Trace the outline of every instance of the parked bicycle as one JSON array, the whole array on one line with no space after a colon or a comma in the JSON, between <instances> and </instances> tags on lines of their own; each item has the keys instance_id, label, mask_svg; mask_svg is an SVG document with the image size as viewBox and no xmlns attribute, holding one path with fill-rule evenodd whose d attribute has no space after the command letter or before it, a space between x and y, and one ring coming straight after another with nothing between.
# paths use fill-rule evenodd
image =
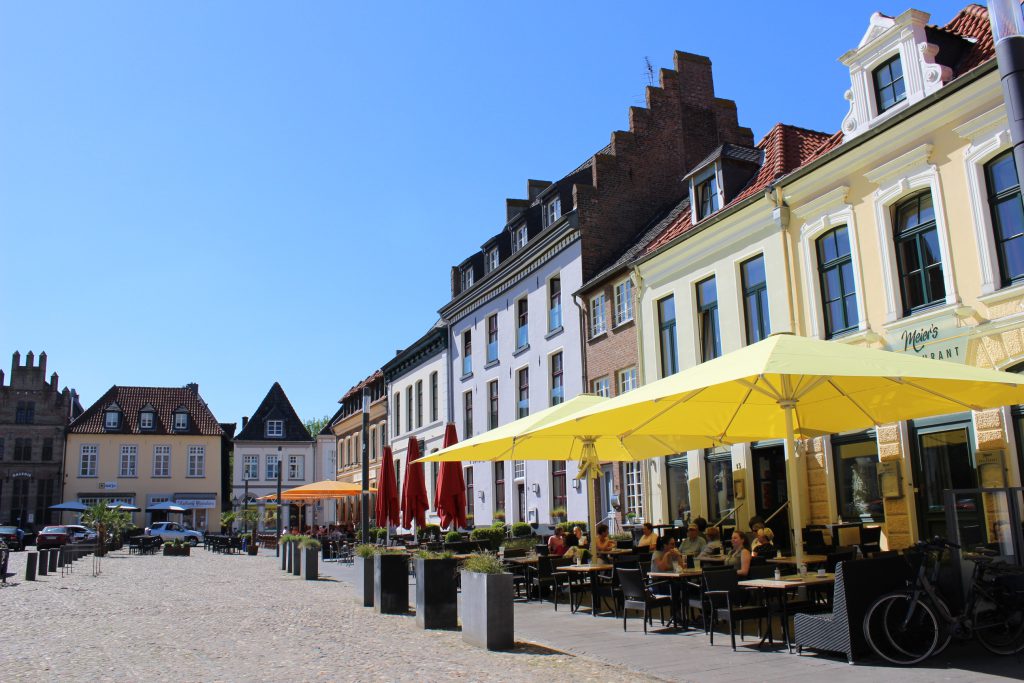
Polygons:
<instances>
[{"instance_id":1,"label":"parked bicycle","mask_svg":"<svg viewBox=\"0 0 1024 683\"><path fill-rule=\"evenodd\" d=\"M874 652L889 662L900 665L915 664L943 651L953 638L964 641L976 637L982 645L993 653L1005 655L1014 654L1024 650L1024 569L995 560L987 550L966 555L975 564L962 612L955 615L937 589L941 556L946 549L959 549L957 545L936 536L931 542L920 541L907 556L915 570L915 579L906 589L881 596L867 610L863 624L865 638Z\"/></svg>"}]
</instances>

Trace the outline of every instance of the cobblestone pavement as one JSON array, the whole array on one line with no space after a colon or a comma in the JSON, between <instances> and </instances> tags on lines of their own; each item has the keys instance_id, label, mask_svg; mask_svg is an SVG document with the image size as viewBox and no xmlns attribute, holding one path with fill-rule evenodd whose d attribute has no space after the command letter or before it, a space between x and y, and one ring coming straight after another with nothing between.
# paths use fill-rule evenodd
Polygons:
<instances>
[{"instance_id":1,"label":"cobblestone pavement","mask_svg":"<svg viewBox=\"0 0 1024 683\"><path fill-rule=\"evenodd\" d=\"M23 581L26 552L11 553L12 585L0 590L4 634L0 639L0 680L5 681L267 681L479 681L606 681L649 680L617 666L525 645L510 653L492 653L465 645L457 632L417 630L413 617L379 615L358 605L353 589L333 577L314 582L281 573L272 554L258 557L220 555L197 549L191 557L137 556L118 551L103 559L101 576L91 576L89 559L79 561L72 576L48 575L33 583Z\"/></svg>"}]
</instances>

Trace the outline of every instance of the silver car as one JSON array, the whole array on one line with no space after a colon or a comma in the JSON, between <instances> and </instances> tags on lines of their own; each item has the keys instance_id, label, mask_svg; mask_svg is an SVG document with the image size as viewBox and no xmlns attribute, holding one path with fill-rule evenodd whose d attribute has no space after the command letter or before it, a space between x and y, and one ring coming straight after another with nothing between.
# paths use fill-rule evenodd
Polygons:
<instances>
[{"instance_id":1,"label":"silver car","mask_svg":"<svg viewBox=\"0 0 1024 683\"><path fill-rule=\"evenodd\" d=\"M186 540L194 547L199 543L203 542L203 534L199 531L188 529L177 523L173 522L156 522L145 529L145 534L165 541L181 539Z\"/></svg>"}]
</instances>

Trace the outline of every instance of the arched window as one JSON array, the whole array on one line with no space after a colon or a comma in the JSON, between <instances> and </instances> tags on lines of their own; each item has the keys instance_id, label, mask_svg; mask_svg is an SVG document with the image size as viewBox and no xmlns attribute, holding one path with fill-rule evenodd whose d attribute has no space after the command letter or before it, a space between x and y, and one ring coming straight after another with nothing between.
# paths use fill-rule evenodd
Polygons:
<instances>
[{"instance_id":1,"label":"arched window","mask_svg":"<svg viewBox=\"0 0 1024 683\"><path fill-rule=\"evenodd\" d=\"M894 212L895 233L894 237L904 315L944 302L946 297L942 261L931 193L926 191L909 198L896 206Z\"/></svg>"},{"instance_id":2,"label":"arched window","mask_svg":"<svg viewBox=\"0 0 1024 683\"><path fill-rule=\"evenodd\" d=\"M839 226L820 236L816 241L816 246L826 339L856 328L859 322L850 243L847 226Z\"/></svg>"},{"instance_id":3,"label":"arched window","mask_svg":"<svg viewBox=\"0 0 1024 683\"><path fill-rule=\"evenodd\" d=\"M1000 271L1000 275L1003 286L1024 280L1024 208L1012 152L1008 150L985 165L985 174L989 204Z\"/></svg>"}]
</instances>

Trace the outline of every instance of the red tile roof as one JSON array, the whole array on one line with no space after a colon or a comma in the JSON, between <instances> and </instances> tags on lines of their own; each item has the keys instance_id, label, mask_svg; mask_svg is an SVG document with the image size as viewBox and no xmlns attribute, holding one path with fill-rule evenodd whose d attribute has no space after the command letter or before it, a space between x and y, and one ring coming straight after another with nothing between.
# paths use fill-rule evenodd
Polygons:
<instances>
[{"instance_id":1,"label":"red tile roof","mask_svg":"<svg viewBox=\"0 0 1024 683\"><path fill-rule=\"evenodd\" d=\"M360 382L348 390L342 397L339 402L343 402L355 394L362 391L363 388L369 386L378 380L383 380L383 373L381 370L377 370L370 376Z\"/></svg>"},{"instance_id":2,"label":"red tile roof","mask_svg":"<svg viewBox=\"0 0 1024 683\"><path fill-rule=\"evenodd\" d=\"M114 433L147 434L176 434L221 436L224 432L207 405L193 386L171 388L161 387L139 387L114 385L69 426L69 433L98 434L109 432L104 427L105 410L114 402L122 410L122 427ZM156 412L155 429L142 431L139 427L139 413L149 403ZM182 432L173 430L173 413L182 405L189 414L189 429Z\"/></svg>"},{"instance_id":3,"label":"red tile roof","mask_svg":"<svg viewBox=\"0 0 1024 683\"><path fill-rule=\"evenodd\" d=\"M972 41L972 46L962 54L956 65L952 67L954 71L954 77L960 76L992 58L995 54L993 38L987 8L977 4L971 4L964 8L942 28L946 31Z\"/></svg>"}]
</instances>

